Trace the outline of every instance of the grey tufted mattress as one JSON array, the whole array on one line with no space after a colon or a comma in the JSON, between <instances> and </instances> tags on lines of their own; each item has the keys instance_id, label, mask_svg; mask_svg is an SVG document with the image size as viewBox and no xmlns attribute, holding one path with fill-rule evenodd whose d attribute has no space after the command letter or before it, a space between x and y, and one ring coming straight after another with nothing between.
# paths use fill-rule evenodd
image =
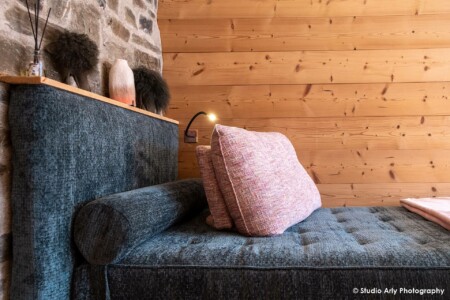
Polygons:
<instances>
[{"instance_id":1,"label":"grey tufted mattress","mask_svg":"<svg viewBox=\"0 0 450 300\"><path fill-rule=\"evenodd\" d=\"M360 208L323 208L316 211L305 221L291 227L282 235L265 238L244 237L233 232L222 232L213 230L204 223L206 212L151 239L138 247L118 264L108 266L105 270L106 285L113 299L144 299L156 294L166 297L183 299L198 298L216 299L251 298L331 298L352 296L353 288L450 288L450 232L400 207L364 207Z\"/></svg>"}]
</instances>

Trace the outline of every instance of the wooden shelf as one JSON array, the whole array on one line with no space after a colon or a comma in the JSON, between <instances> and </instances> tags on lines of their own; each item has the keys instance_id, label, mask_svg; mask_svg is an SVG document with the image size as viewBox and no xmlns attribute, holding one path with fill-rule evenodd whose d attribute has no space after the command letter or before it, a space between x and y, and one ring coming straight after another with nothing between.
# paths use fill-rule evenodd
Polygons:
<instances>
[{"instance_id":1,"label":"wooden shelf","mask_svg":"<svg viewBox=\"0 0 450 300\"><path fill-rule=\"evenodd\" d=\"M23 85L21 84L38 85L46 85L80 95L93 99L104 102L126 109L149 116L155 118L163 120L168 122L173 123L178 125L180 123L177 120L171 119L148 111L124 104L124 103L96 94L82 89L78 88L44 77L31 77L9 76L0 76L0 81L8 84Z\"/></svg>"}]
</instances>

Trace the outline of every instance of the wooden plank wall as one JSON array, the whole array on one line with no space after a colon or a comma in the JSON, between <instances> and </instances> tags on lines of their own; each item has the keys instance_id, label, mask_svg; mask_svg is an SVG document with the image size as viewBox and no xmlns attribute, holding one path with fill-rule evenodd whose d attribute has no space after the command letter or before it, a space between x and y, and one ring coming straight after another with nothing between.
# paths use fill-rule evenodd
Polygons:
<instances>
[{"instance_id":1,"label":"wooden plank wall","mask_svg":"<svg viewBox=\"0 0 450 300\"><path fill-rule=\"evenodd\" d=\"M318 185L325 206L360 205L397 205L401 197L450 196L450 0L334 0L160 0L159 19L164 55L164 75L169 83L173 96L168 116L180 120L180 130L184 129L190 117L200 110L215 112L220 117L220 123L260 131L276 131L284 133L293 142L300 160ZM193 145L183 144L180 139L180 178L199 176ZM193 125L200 132L200 144L209 144L212 125L202 118Z\"/></svg>"}]
</instances>

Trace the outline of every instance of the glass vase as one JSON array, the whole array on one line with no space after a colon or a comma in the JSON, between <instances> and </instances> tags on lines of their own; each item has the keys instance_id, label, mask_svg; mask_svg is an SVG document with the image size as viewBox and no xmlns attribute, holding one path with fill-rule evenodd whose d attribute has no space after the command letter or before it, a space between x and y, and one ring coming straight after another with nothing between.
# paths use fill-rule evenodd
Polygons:
<instances>
[{"instance_id":1,"label":"glass vase","mask_svg":"<svg viewBox=\"0 0 450 300\"><path fill-rule=\"evenodd\" d=\"M44 76L43 65L43 63L41 55L39 50L36 50L34 51L33 62L29 64L28 71L28 76Z\"/></svg>"}]
</instances>

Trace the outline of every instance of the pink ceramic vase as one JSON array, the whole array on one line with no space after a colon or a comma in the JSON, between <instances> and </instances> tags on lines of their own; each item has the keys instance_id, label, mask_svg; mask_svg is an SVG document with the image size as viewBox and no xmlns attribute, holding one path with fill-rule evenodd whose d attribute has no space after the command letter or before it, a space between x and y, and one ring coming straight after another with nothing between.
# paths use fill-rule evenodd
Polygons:
<instances>
[{"instance_id":1,"label":"pink ceramic vase","mask_svg":"<svg viewBox=\"0 0 450 300\"><path fill-rule=\"evenodd\" d=\"M121 59L117 59L111 69L109 75L109 88L110 98L124 103L129 105L136 106L136 96L134 78L133 72L129 66L126 60Z\"/></svg>"}]
</instances>

